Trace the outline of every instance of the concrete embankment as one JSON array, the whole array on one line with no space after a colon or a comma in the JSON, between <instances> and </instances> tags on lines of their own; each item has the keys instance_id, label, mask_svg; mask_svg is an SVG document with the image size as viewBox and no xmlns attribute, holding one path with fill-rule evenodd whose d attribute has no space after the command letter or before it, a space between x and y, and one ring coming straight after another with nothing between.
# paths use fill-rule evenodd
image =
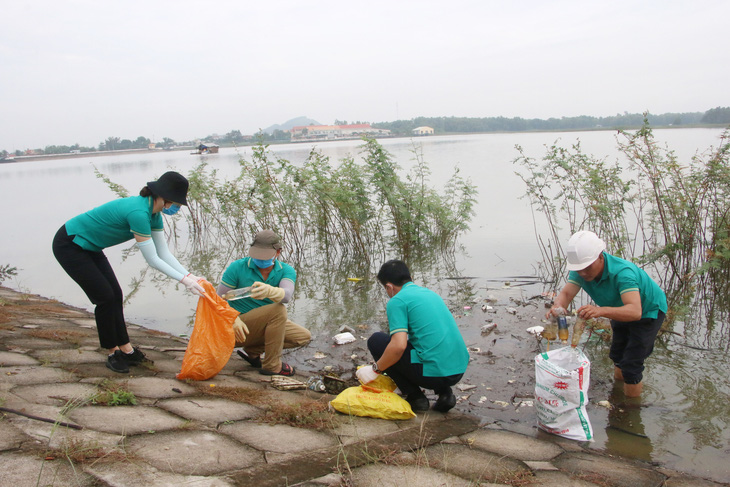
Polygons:
<instances>
[{"instance_id":1,"label":"concrete embankment","mask_svg":"<svg viewBox=\"0 0 730 487\"><path fill-rule=\"evenodd\" d=\"M105 367L106 353L99 348L93 317L87 312L39 297L0 288L0 463L3 467L2 485L154 486L171 485L218 486L342 485L369 486L435 485L590 486L713 486L722 485L659 468L654 465L609 457L585 450L577 443L557 438L549 440L491 425L482 428L477 417L454 410L446 414L429 412L407 421L390 421L346 416L329 411L326 404L333 397L307 390L284 391L273 388L270 377L264 377L234 354L223 370L211 380L197 382L176 380L186 347L185 340L129 324L130 338L154 361L154 365L133 367L130 374L116 374Z\"/></svg>"}]
</instances>

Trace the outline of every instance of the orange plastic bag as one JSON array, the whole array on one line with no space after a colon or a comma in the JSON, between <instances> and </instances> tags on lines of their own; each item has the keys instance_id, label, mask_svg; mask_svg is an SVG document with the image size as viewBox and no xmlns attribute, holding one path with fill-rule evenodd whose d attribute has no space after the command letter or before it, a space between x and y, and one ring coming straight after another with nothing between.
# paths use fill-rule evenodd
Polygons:
<instances>
[{"instance_id":1,"label":"orange plastic bag","mask_svg":"<svg viewBox=\"0 0 730 487\"><path fill-rule=\"evenodd\" d=\"M220 297L211 283L203 280L199 282L206 292L199 300L197 307L194 328L183 359L181 372L176 375L176 379L206 380L216 375L226 364L230 358L235 345L235 338L232 323L238 317L240 313L228 305L227 301Z\"/></svg>"}]
</instances>

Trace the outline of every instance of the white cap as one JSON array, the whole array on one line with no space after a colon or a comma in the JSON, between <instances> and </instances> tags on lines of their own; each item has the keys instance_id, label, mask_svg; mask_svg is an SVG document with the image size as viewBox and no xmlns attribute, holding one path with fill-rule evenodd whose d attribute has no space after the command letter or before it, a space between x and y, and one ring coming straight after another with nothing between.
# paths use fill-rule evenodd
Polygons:
<instances>
[{"instance_id":1,"label":"white cap","mask_svg":"<svg viewBox=\"0 0 730 487\"><path fill-rule=\"evenodd\" d=\"M596 234L590 231L579 231L569 238L567 249L567 269L570 271L578 271L586 268L598 259L606 247L605 242L599 238Z\"/></svg>"}]
</instances>

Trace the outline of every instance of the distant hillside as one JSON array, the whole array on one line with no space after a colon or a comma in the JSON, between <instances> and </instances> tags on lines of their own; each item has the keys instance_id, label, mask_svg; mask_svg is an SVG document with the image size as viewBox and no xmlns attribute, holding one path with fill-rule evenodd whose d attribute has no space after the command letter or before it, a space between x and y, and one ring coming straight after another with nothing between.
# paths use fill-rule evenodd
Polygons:
<instances>
[{"instance_id":1,"label":"distant hillside","mask_svg":"<svg viewBox=\"0 0 730 487\"><path fill-rule=\"evenodd\" d=\"M296 126L320 125L320 123L316 121L305 116L301 116L287 121L281 124L275 124L262 130L263 132L269 134L273 134L274 130L278 130L287 131Z\"/></svg>"}]
</instances>

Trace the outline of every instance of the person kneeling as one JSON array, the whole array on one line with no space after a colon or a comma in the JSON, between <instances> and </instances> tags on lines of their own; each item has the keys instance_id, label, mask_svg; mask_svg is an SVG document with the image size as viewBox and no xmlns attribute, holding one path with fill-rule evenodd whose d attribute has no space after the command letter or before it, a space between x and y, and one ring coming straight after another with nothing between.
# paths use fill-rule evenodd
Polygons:
<instances>
[{"instance_id":1,"label":"person kneeling","mask_svg":"<svg viewBox=\"0 0 730 487\"><path fill-rule=\"evenodd\" d=\"M432 291L414 284L407 265L399 260L391 260L382 265L377 277L390 299L386 307L390 333L376 332L368 339L367 346L375 361L372 367L361 367L357 372L358 379L364 384L375 380L380 372L384 372L392 378L415 412L423 412L429 410L429 402L421 388L433 390L439 396L432 409L445 413L455 406L457 400L450 388L461 380L469 362L469 353L452 315L440 296Z\"/></svg>"},{"instance_id":2,"label":"person kneeling","mask_svg":"<svg viewBox=\"0 0 730 487\"><path fill-rule=\"evenodd\" d=\"M244 347L237 353L263 375L280 375L291 376L295 374L295 368L281 361L282 349L306 345L311 339L311 332L288 319L287 308L283 305L291 299L296 279L296 272L293 267L279 260L282 247L279 236L270 230L264 230L257 233L250 248L248 257L232 262L223 275L221 284L217 287L217 293L222 296L235 288L251 287L251 297L228 302L232 307L241 313L233 324L237 347Z\"/></svg>"}]
</instances>

